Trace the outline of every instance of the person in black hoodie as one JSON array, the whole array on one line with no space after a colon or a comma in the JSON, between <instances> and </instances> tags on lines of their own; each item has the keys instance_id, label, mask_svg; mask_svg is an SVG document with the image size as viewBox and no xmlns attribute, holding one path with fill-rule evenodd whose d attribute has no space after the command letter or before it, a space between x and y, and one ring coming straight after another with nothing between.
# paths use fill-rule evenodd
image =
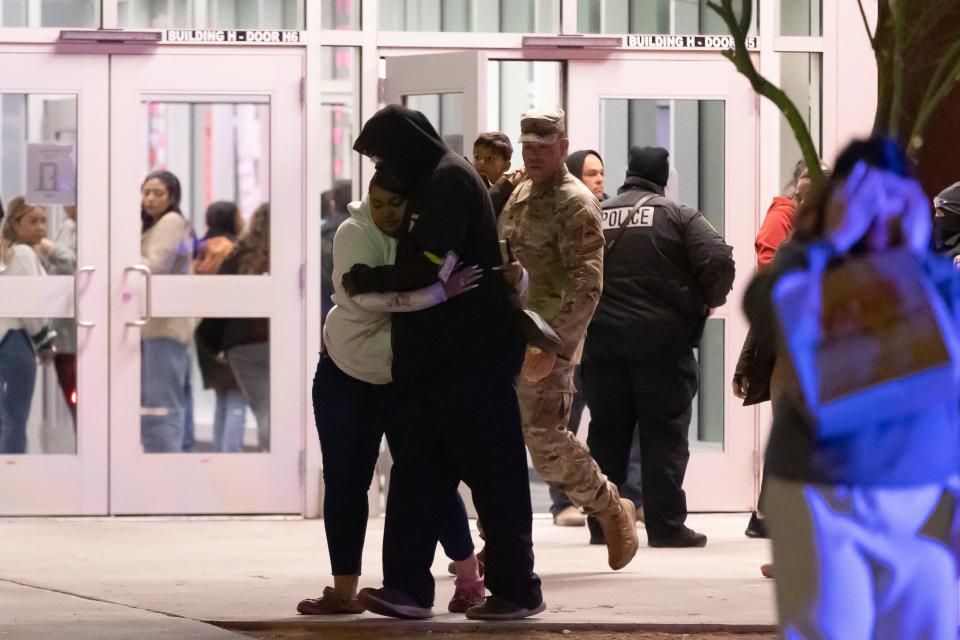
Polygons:
<instances>
[{"instance_id":1,"label":"person in black hoodie","mask_svg":"<svg viewBox=\"0 0 960 640\"><path fill-rule=\"evenodd\" d=\"M957 182L944 190L934 198L935 216L933 223L933 235L934 245L937 251L954 259L954 265L960 267L960 182Z\"/></svg>"},{"instance_id":2,"label":"person in black hoodie","mask_svg":"<svg viewBox=\"0 0 960 640\"><path fill-rule=\"evenodd\" d=\"M584 393L592 416L587 443L602 471L618 486L625 481L634 428L639 428L645 522L650 547L703 547L707 537L685 526L687 507L682 485L689 456L688 430L692 413L691 402L697 390L698 366L693 353L710 309L724 305L736 274L731 249L701 213L663 197L669 173L668 152L660 147L631 147L626 179L617 196L602 203L602 220L606 243L603 293L588 330L582 362ZM587 523L595 533L598 525L590 518Z\"/></svg>"},{"instance_id":3,"label":"person in black hoodie","mask_svg":"<svg viewBox=\"0 0 960 640\"><path fill-rule=\"evenodd\" d=\"M486 273L475 290L423 311L393 315L393 378L406 392L398 394L416 404L415 416L398 438L388 500L383 552L384 588L361 590L357 598L371 612L401 618L431 617L435 585L430 570L445 514L438 506L446 504L462 479L469 486L486 534L486 584L492 596L467 612L468 619L519 619L544 611L539 577L533 572L532 507L519 408L514 383L522 362L525 347L516 323L519 302L497 270L501 260L494 214L486 187L473 167L447 147L423 114L398 105L388 105L366 123L353 147L403 186L409 202L394 265L377 267L355 265L342 279L347 294L413 290L436 282L446 261L480 266Z\"/></svg>"}]
</instances>

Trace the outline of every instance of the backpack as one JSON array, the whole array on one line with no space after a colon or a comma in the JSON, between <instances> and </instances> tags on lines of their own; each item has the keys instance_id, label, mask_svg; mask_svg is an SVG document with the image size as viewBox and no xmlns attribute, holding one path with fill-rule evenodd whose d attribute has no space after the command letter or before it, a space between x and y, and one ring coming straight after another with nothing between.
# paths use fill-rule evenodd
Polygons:
<instances>
[{"instance_id":1,"label":"backpack","mask_svg":"<svg viewBox=\"0 0 960 640\"><path fill-rule=\"evenodd\" d=\"M835 254L827 244L810 246L808 269L789 272L780 278L772 289L773 308L806 405L815 423L816 439L823 440L853 434L858 428L904 417L941 405L952 420L960 420L960 358L958 354L956 277L946 278L949 306L927 266L941 260L934 257L923 259L907 249L894 249L857 256L844 255L841 263L827 266Z\"/></svg>"}]
</instances>

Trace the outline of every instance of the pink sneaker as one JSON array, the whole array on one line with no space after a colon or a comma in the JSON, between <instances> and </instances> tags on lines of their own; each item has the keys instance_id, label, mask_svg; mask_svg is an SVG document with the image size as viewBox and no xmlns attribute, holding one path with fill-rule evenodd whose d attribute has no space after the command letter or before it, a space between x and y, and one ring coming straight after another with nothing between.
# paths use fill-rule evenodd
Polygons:
<instances>
[{"instance_id":1,"label":"pink sneaker","mask_svg":"<svg viewBox=\"0 0 960 640\"><path fill-rule=\"evenodd\" d=\"M464 613L472 607L483 603L485 596L485 584L483 579L455 579L455 593L448 606L448 610L452 613Z\"/></svg>"}]
</instances>

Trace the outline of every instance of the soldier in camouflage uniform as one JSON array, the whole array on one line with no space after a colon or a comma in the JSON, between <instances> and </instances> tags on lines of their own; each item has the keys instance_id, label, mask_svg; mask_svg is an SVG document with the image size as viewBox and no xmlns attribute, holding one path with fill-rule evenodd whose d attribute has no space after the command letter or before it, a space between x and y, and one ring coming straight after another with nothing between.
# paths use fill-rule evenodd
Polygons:
<instances>
[{"instance_id":1,"label":"soldier in camouflage uniform","mask_svg":"<svg viewBox=\"0 0 960 640\"><path fill-rule=\"evenodd\" d=\"M618 570L630 562L638 547L633 502L620 498L616 486L608 481L584 445L567 428L574 389L573 371L582 351L584 335L601 294L603 273L603 237L599 204L589 190L567 170L564 160L568 147L562 110L531 110L522 115L520 139L527 178L516 187L499 218L499 232L530 277L524 306L540 314L560 335L564 346L556 355L529 346L518 382L524 437L537 471L548 484L565 491L573 503L599 519L605 535L610 567Z\"/></svg>"}]
</instances>

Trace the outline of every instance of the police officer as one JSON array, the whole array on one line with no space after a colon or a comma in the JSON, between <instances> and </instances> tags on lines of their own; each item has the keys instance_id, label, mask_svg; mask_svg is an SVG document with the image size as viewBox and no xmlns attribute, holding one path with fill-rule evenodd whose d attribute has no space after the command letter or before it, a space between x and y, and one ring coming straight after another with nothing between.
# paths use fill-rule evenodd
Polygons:
<instances>
[{"instance_id":1,"label":"police officer","mask_svg":"<svg viewBox=\"0 0 960 640\"><path fill-rule=\"evenodd\" d=\"M689 456L688 432L692 400L697 390L698 366L693 353L710 310L723 304L732 286L735 271L732 250L701 213L663 197L669 170L667 150L656 147L631 147L626 179L617 196L602 203L602 217L606 248L604 289L586 340L582 368L585 395L592 415L587 442L602 471L617 485L625 480L634 426L639 429L646 530L651 547L703 547L707 537L686 527L686 501L682 485ZM587 521L596 530L597 523Z\"/></svg>"},{"instance_id":2,"label":"police officer","mask_svg":"<svg viewBox=\"0 0 960 640\"><path fill-rule=\"evenodd\" d=\"M518 385L524 436L536 470L547 483L564 491L574 503L596 517L607 541L609 566L615 570L626 566L637 552L636 513L632 502L620 498L615 484L608 481L586 448L567 428L574 389L573 370L581 355L584 335L601 293L603 273L603 239L598 202L584 185L569 172L564 162L568 149L563 110L531 110L522 115L520 143L527 177L513 191L499 219L498 230L530 277L524 305L542 316L555 329L563 343L558 355L528 346Z\"/></svg>"}]
</instances>

